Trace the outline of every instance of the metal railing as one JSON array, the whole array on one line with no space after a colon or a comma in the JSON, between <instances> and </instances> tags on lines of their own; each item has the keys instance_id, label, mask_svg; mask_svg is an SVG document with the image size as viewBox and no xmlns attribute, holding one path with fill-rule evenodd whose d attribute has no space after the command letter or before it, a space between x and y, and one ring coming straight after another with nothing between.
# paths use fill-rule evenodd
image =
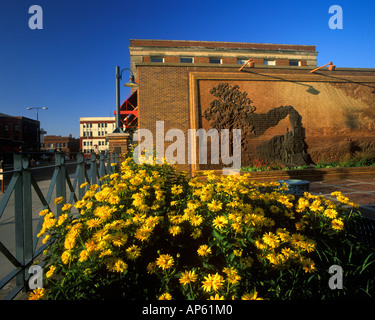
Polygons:
<instances>
[{"instance_id":1,"label":"metal railing","mask_svg":"<svg viewBox=\"0 0 375 320\"><path fill-rule=\"evenodd\" d=\"M14 227L15 254L0 241L0 251L15 268L0 280L0 290L15 278L15 286L4 300L11 300L21 291L26 288L29 277L28 268L50 243L47 243L38 247L38 234L42 228L44 217L38 215L36 228L33 227L33 202L32 189L37 194L36 198L42 205L43 209L50 209L54 205L54 201L51 202L55 188L55 198L63 197L64 201L54 206L56 216L61 215L63 205L67 203L73 204L82 198L87 188L80 188L81 184L86 182L90 184L101 184L100 178L108 174L114 173L119 165L119 155L102 152L98 155L93 152L87 160L82 153L77 153L77 162L66 163L65 153L54 152L55 164L35 168L31 168L30 154L20 153L13 155L13 170L4 172L2 174L13 174L0 202L0 220L7 207L9 208L12 200L14 207ZM53 167L53 174L46 195L44 195L33 173L37 169L46 170ZM68 175L68 166L76 165L73 178Z\"/></svg>"}]
</instances>

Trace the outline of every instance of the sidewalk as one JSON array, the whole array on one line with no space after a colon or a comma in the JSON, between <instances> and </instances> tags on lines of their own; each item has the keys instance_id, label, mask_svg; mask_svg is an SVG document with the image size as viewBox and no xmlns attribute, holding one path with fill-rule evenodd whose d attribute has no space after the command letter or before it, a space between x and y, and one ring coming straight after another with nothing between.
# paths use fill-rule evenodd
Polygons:
<instances>
[{"instance_id":1,"label":"sidewalk","mask_svg":"<svg viewBox=\"0 0 375 320\"><path fill-rule=\"evenodd\" d=\"M341 191L343 195L349 198L353 202L360 206L360 210L365 217L375 218L375 177L370 177L365 178L349 179L329 181L325 181L313 182L310 183L310 193L314 195L321 195L334 201L335 197L331 197L331 192L336 191Z\"/></svg>"}]
</instances>

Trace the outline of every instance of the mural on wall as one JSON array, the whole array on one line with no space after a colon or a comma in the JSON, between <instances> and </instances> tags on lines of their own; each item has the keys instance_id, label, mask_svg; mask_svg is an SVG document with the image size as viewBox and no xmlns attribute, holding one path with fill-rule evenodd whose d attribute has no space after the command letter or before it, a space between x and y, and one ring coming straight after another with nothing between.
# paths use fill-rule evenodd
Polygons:
<instances>
[{"instance_id":1,"label":"mural on wall","mask_svg":"<svg viewBox=\"0 0 375 320\"><path fill-rule=\"evenodd\" d=\"M304 165L312 163L311 159L307 151L307 145L305 141L305 130L302 125L302 117L293 106L282 106L273 109L266 113L256 113L256 107L252 103L246 92L241 92L237 85L231 86L227 83L220 83L218 86L214 87L209 91L216 99L210 102L210 107L204 111L203 117L209 121L211 127L218 130L225 129L241 129L241 138L242 164L246 165L255 159L261 160L293 166ZM261 136L270 128L277 126L279 122L289 116L291 131L287 130L284 135L277 135L266 141L259 144L256 149L256 156L245 152L247 148L247 140Z\"/></svg>"}]
</instances>

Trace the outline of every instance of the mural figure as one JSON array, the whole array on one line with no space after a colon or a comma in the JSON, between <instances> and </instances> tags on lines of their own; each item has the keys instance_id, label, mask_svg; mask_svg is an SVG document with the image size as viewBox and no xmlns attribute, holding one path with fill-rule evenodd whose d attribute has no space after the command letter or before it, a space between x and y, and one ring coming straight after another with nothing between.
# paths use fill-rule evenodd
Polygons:
<instances>
[{"instance_id":1,"label":"mural figure","mask_svg":"<svg viewBox=\"0 0 375 320\"><path fill-rule=\"evenodd\" d=\"M277 125L280 121L288 116L292 130L287 132L283 135L278 135L273 137L269 140L260 144L256 148L257 155L250 155L247 157L242 157L243 164L248 164L252 157L271 162L281 163L292 166L305 165L312 163L311 159L307 151L307 145L305 142L305 131L302 125L302 116L291 106L281 106L263 114L254 113L257 107L251 105L252 101L248 97L246 92L241 92L237 85L231 86L227 83L221 83L217 87L213 87L210 92L216 99L211 102L209 108L204 111L203 117L207 119L212 127L218 130L225 129L241 129L241 143L244 156L247 148L246 142L255 137L263 135L268 129Z\"/></svg>"}]
</instances>

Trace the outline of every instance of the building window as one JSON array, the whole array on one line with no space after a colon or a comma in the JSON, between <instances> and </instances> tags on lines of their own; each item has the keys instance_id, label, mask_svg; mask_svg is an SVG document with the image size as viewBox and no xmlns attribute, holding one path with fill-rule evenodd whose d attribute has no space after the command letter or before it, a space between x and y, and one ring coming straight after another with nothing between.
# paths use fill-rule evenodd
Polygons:
<instances>
[{"instance_id":1,"label":"building window","mask_svg":"<svg viewBox=\"0 0 375 320\"><path fill-rule=\"evenodd\" d=\"M242 65L243 65L250 59L237 59L237 64Z\"/></svg>"},{"instance_id":2,"label":"building window","mask_svg":"<svg viewBox=\"0 0 375 320\"><path fill-rule=\"evenodd\" d=\"M193 63L194 61L193 57L180 57L180 63Z\"/></svg>"},{"instance_id":3,"label":"building window","mask_svg":"<svg viewBox=\"0 0 375 320\"><path fill-rule=\"evenodd\" d=\"M152 56L154 57L150 57L150 62L155 62L164 63L164 58L159 56Z\"/></svg>"},{"instance_id":4,"label":"building window","mask_svg":"<svg viewBox=\"0 0 375 320\"><path fill-rule=\"evenodd\" d=\"M221 64L222 63L222 59L218 58L209 58L209 63L217 64Z\"/></svg>"},{"instance_id":5,"label":"building window","mask_svg":"<svg viewBox=\"0 0 375 320\"><path fill-rule=\"evenodd\" d=\"M298 60L289 60L289 66L301 66L301 62Z\"/></svg>"},{"instance_id":6,"label":"building window","mask_svg":"<svg viewBox=\"0 0 375 320\"><path fill-rule=\"evenodd\" d=\"M265 58L264 63L264 65L276 65L275 62L275 60L266 60Z\"/></svg>"}]
</instances>

